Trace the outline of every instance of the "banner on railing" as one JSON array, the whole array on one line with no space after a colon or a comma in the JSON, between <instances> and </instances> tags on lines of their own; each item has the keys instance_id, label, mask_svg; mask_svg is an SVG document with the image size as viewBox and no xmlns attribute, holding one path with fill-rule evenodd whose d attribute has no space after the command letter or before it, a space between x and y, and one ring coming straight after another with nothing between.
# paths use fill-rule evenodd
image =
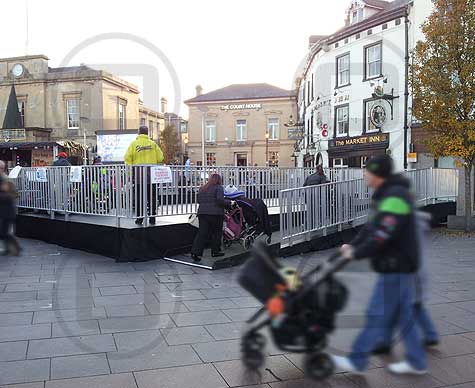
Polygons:
<instances>
[{"instance_id":1,"label":"banner on railing","mask_svg":"<svg viewBox=\"0 0 475 388\"><path fill-rule=\"evenodd\" d=\"M46 182L48 181L47 176L47 168L37 168L35 172L35 181L38 182Z\"/></svg>"},{"instance_id":2,"label":"banner on railing","mask_svg":"<svg viewBox=\"0 0 475 388\"><path fill-rule=\"evenodd\" d=\"M82 181L82 166L71 166L70 169L70 182L77 183L81 183Z\"/></svg>"},{"instance_id":3,"label":"banner on railing","mask_svg":"<svg viewBox=\"0 0 475 388\"><path fill-rule=\"evenodd\" d=\"M151 168L151 184L157 184L172 183L173 181L172 172L170 167L162 166L154 166L152 167Z\"/></svg>"},{"instance_id":4,"label":"banner on railing","mask_svg":"<svg viewBox=\"0 0 475 388\"><path fill-rule=\"evenodd\" d=\"M22 168L21 166L16 166L10 171L9 176L9 178L12 179L17 179L20 172Z\"/></svg>"}]
</instances>

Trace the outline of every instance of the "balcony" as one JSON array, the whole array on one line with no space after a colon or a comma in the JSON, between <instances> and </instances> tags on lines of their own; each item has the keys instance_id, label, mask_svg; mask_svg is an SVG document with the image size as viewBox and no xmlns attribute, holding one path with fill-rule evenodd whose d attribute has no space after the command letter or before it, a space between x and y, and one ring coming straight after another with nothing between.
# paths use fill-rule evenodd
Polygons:
<instances>
[{"instance_id":1,"label":"balcony","mask_svg":"<svg viewBox=\"0 0 475 388\"><path fill-rule=\"evenodd\" d=\"M23 127L22 129L4 129L0 130L0 140L7 142L11 140L26 140L26 131Z\"/></svg>"}]
</instances>

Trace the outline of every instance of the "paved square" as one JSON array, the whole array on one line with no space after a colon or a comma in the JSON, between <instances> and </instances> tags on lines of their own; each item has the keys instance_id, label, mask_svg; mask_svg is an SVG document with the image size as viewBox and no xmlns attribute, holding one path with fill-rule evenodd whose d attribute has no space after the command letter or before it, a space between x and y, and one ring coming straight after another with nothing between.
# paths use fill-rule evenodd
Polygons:
<instances>
[{"instance_id":1,"label":"paved square","mask_svg":"<svg viewBox=\"0 0 475 388\"><path fill-rule=\"evenodd\" d=\"M0 387L21 388L222 388L243 387L266 388L409 388L475 388L475 238L435 231L431 236L427 261L431 270L432 290L429 307L443 336L440 347L429 351L430 374L422 377L396 377L388 374L384 368L387 359L373 358L367 377L338 374L319 384L304 379L301 356L280 351L268 340L265 365L260 374L246 372L240 360L240 337L246 320L260 304L240 288L236 279L239 268L210 272L161 261L119 264L108 258L30 240L21 241L25 249L22 258L3 258L0 262ZM346 310L338 317L339 329L330 337L329 351L340 353L347 351L364 320L364 311L375 277L365 262L351 264L339 275L352 291ZM328 256L330 252L320 252L285 259L287 265L301 265L309 269ZM396 356L403 354L397 347Z\"/></svg>"}]
</instances>

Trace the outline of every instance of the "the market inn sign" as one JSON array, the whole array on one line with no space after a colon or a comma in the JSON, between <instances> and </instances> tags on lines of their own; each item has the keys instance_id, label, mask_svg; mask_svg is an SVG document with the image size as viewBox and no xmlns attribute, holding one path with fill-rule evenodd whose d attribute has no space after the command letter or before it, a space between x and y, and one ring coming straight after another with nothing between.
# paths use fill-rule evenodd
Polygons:
<instances>
[{"instance_id":1,"label":"the market inn sign","mask_svg":"<svg viewBox=\"0 0 475 388\"><path fill-rule=\"evenodd\" d=\"M365 146L389 146L389 134L381 133L379 134L367 135L355 137L340 139L332 139L329 143L329 147L337 148L342 147Z\"/></svg>"}]
</instances>

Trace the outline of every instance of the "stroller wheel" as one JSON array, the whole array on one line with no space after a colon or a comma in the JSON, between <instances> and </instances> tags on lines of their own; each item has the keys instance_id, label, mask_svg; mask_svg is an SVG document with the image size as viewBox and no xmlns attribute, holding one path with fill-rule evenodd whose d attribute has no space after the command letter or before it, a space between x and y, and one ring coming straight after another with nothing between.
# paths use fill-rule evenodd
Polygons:
<instances>
[{"instance_id":1,"label":"stroller wheel","mask_svg":"<svg viewBox=\"0 0 475 388\"><path fill-rule=\"evenodd\" d=\"M244 351L243 353L242 360L245 366L250 369L252 370L256 370L260 368L264 363L264 356L262 352L260 351Z\"/></svg>"},{"instance_id":2,"label":"stroller wheel","mask_svg":"<svg viewBox=\"0 0 475 388\"><path fill-rule=\"evenodd\" d=\"M268 235L266 239L266 241L265 239L267 245L270 245L272 240L272 236L270 235Z\"/></svg>"},{"instance_id":3,"label":"stroller wheel","mask_svg":"<svg viewBox=\"0 0 475 388\"><path fill-rule=\"evenodd\" d=\"M305 371L307 376L315 380L322 380L328 377L332 374L334 370L334 366L333 362L328 354L324 353L315 353L308 355L305 361Z\"/></svg>"},{"instance_id":4,"label":"stroller wheel","mask_svg":"<svg viewBox=\"0 0 475 388\"><path fill-rule=\"evenodd\" d=\"M247 236L244 240L244 248L247 250L249 250L252 246L254 242L254 238L251 236Z\"/></svg>"},{"instance_id":5,"label":"stroller wheel","mask_svg":"<svg viewBox=\"0 0 475 388\"><path fill-rule=\"evenodd\" d=\"M232 241L230 240L224 240L223 243L224 247L227 248L231 247L232 243Z\"/></svg>"},{"instance_id":6,"label":"stroller wheel","mask_svg":"<svg viewBox=\"0 0 475 388\"><path fill-rule=\"evenodd\" d=\"M243 350L245 353L250 352L257 351L259 352L263 350L266 344L266 341L265 337L261 334L257 333L250 333L244 337L242 342Z\"/></svg>"}]
</instances>

